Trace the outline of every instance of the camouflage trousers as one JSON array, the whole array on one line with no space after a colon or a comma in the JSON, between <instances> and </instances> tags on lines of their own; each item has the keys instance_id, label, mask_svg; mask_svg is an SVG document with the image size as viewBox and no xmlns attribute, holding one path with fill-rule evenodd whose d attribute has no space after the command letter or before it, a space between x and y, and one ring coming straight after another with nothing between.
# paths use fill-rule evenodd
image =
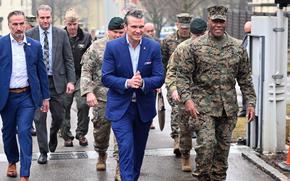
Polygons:
<instances>
[{"instance_id":1,"label":"camouflage trousers","mask_svg":"<svg viewBox=\"0 0 290 181\"><path fill-rule=\"evenodd\" d=\"M172 109L171 114L171 137L174 139L178 137L179 137L180 130L179 126L180 116L179 112L179 108L178 104L177 104L172 100L171 96L168 91L167 95L167 99Z\"/></svg>"},{"instance_id":2,"label":"camouflage trousers","mask_svg":"<svg viewBox=\"0 0 290 181\"><path fill-rule=\"evenodd\" d=\"M192 136L193 132L191 128L190 128L188 124L189 120L189 118L187 114L185 113L184 109L180 108L179 110L179 114L181 118L179 122L180 132L180 149L181 153L184 157L188 157L190 156L190 152L192 148Z\"/></svg>"},{"instance_id":3,"label":"camouflage trousers","mask_svg":"<svg viewBox=\"0 0 290 181\"><path fill-rule=\"evenodd\" d=\"M195 148L196 154L196 168L195 172L197 175L205 180L217 181L221 181L226 180L226 172L228 168L228 157L230 148L232 132L236 125L237 120L237 116L227 117L224 112L223 117L215 117L202 114L199 115L198 119L190 119L188 126L194 131L196 131L197 137Z\"/></svg>"},{"instance_id":4,"label":"camouflage trousers","mask_svg":"<svg viewBox=\"0 0 290 181\"><path fill-rule=\"evenodd\" d=\"M104 102L99 101L97 106L93 108L93 116L92 120L94 128L93 132L95 144L94 145L94 149L99 153L106 153L107 150L109 146L110 135L111 131L111 122L105 119L105 107L106 103ZM114 150L113 155L116 160L118 160L118 146L115 137L114 138Z\"/></svg>"},{"instance_id":5,"label":"camouflage trousers","mask_svg":"<svg viewBox=\"0 0 290 181\"><path fill-rule=\"evenodd\" d=\"M65 108L66 112L65 115L65 119L62 124L61 133L62 136L64 140L72 139L73 141L74 137L69 129L71 129L71 125L70 120L71 122L71 115L70 117L71 112L71 108L73 101L74 97L76 99L77 111L77 121L76 136L77 140L80 136L84 136L88 133L89 119L89 108L87 104L86 103L86 99L85 97L81 97L79 88L72 94L66 94L65 104Z\"/></svg>"}]
</instances>

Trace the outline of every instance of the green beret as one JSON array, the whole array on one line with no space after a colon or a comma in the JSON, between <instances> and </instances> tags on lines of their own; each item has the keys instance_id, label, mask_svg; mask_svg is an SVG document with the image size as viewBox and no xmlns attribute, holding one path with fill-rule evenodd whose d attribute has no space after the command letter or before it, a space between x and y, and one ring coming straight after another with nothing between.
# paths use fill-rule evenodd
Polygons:
<instances>
[{"instance_id":1,"label":"green beret","mask_svg":"<svg viewBox=\"0 0 290 181\"><path fill-rule=\"evenodd\" d=\"M208 10L208 15L211 20L218 19L222 20L226 20L227 18L227 16L228 8L227 8L223 6L214 6L210 7L206 10Z\"/></svg>"},{"instance_id":2,"label":"green beret","mask_svg":"<svg viewBox=\"0 0 290 181\"><path fill-rule=\"evenodd\" d=\"M207 23L201 18L196 18L192 20L190 24L190 32L194 34L200 34L205 32L207 28Z\"/></svg>"},{"instance_id":3,"label":"green beret","mask_svg":"<svg viewBox=\"0 0 290 181\"><path fill-rule=\"evenodd\" d=\"M124 27L124 20L122 18L118 17L113 17L110 21L108 25L108 30L114 30L123 29Z\"/></svg>"},{"instance_id":4,"label":"green beret","mask_svg":"<svg viewBox=\"0 0 290 181\"><path fill-rule=\"evenodd\" d=\"M177 19L177 22L180 23L181 27L185 28L189 28L190 26L190 22L192 18L192 16L190 14L186 13L181 13L176 15Z\"/></svg>"}]
</instances>

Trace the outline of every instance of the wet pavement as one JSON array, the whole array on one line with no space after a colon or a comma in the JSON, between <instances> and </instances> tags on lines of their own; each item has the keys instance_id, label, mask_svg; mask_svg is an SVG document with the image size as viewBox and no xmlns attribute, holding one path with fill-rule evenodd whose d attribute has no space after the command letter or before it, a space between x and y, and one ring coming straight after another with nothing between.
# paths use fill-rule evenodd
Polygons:
<instances>
[{"instance_id":1,"label":"wet pavement","mask_svg":"<svg viewBox=\"0 0 290 181\"><path fill-rule=\"evenodd\" d=\"M39 165L36 160L37 160L39 153L36 137L33 137L33 157L30 180L35 181L114 181L116 162L113 157L113 140L111 135L110 147L108 151L107 170L102 172L97 172L96 167L97 153L94 151L92 130L93 126L90 121L89 132L87 136L89 142L89 146L83 147L78 144L78 140L74 140L74 147L64 147L62 137L58 138L59 142L55 153L50 154L48 163L44 165ZM167 103L166 108L166 122L164 130L161 132L159 129L157 120L154 118L154 124L157 128L150 131L150 133L143 164L140 178L138 179L141 181L191 181L197 180L189 173L181 172L181 160L174 157L172 150L173 141L170 137L170 117L169 119L170 109ZM240 146L232 144L229 159L229 165L227 181L270 181L274 180L256 166L242 156L242 152L249 151L249 148L244 146ZM19 177L15 178L10 178L6 177L6 171L7 163L3 148L2 138L0 139L0 181L14 181L19 180ZM74 104L71 112L72 122L72 133L75 134L76 122L76 109ZM193 165L195 167L194 162L195 152L192 150L191 154ZM48 124L50 124L50 114L48 117ZM2 122L0 119L0 127L2 127ZM19 173L19 162L17 166L18 171ZM193 138L193 144L196 142Z\"/></svg>"}]
</instances>

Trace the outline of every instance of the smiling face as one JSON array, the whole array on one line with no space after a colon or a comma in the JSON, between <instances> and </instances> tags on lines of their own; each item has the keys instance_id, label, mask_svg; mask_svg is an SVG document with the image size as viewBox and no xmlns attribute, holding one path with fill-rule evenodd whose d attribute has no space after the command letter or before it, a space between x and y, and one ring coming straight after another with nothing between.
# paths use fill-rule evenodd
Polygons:
<instances>
[{"instance_id":1,"label":"smiling face","mask_svg":"<svg viewBox=\"0 0 290 181\"><path fill-rule=\"evenodd\" d=\"M217 19L213 19L213 20L209 18L208 19L208 27L211 35L215 37L220 37L224 35L226 27L226 22L225 20Z\"/></svg>"},{"instance_id":2,"label":"smiling face","mask_svg":"<svg viewBox=\"0 0 290 181\"><path fill-rule=\"evenodd\" d=\"M22 41L24 37L25 27L25 19L24 15L12 15L9 19L8 25L10 30L10 32L12 36L17 42Z\"/></svg>"},{"instance_id":3,"label":"smiling face","mask_svg":"<svg viewBox=\"0 0 290 181\"><path fill-rule=\"evenodd\" d=\"M134 44L139 42L141 40L144 30L144 18L138 18L131 16L127 16L128 20L125 30L126 28L126 32L128 35L129 42Z\"/></svg>"}]
</instances>

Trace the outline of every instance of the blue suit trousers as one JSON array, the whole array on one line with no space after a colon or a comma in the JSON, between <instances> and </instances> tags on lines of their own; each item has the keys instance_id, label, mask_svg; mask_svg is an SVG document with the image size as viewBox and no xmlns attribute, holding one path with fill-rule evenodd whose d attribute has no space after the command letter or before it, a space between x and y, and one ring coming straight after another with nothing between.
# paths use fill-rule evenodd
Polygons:
<instances>
[{"instance_id":1,"label":"blue suit trousers","mask_svg":"<svg viewBox=\"0 0 290 181\"><path fill-rule=\"evenodd\" d=\"M137 104L132 102L129 107L127 111L123 117L116 121L112 121L112 128L114 132L118 145L119 151L119 155L120 169L122 181L137 181L139 177L144 155L144 151L145 149L149 131L150 127L152 121L146 122L147 123L142 122L139 115L138 110Z\"/></svg>"},{"instance_id":2,"label":"blue suit trousers","mask_svg":"<svg viewBox=\"0 0 290 181\"><path fill-rule=\"evenodd\" d=\"M27 91L22 93L10 93L6 104L3 110L0 112L3 124L2 133L5 154L9 163L15 163L19 161L19 151L17 143L16 135L18 132L18 140L20 147L20 176L30 176L30 171L32 156L32 136L30 131L32 126L33 119L36 108L33 102L30 91Z\"/></svg>"}]
</instances>

